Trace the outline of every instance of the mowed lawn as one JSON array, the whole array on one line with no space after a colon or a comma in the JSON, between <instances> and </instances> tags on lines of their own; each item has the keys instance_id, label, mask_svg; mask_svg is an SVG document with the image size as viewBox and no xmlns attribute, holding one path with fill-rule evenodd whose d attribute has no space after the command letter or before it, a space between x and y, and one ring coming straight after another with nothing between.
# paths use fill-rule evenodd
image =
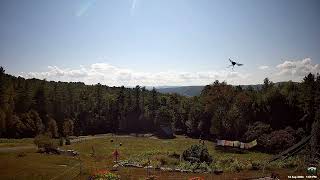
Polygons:
<instances>
[{"instance_id":1,"label":"mowed lawn","mask_svg":"<svg viewBox=\"0 0 320 180\"><path fill-rule=\"evenodd\" d=\"M35 150L24 150L13 152L4 152L0 153L0 179L85 179L96 170L103 169L111 170L114 163L112 152L117 148L120 153L120 160L131 160L141 162L148 160L154 161L159 156L166 156L170 154L182 154L182 152L193 144L198 144L200 140L178 136L174 139L166 140L149 137L117 136L106 135L98 138L84 140L67 146L63 146L64 149L72 149L76 150L80 153L80 157L72 157L61 155L51 155L36 153ZM257 152L249 152L242 154L230 153L218 150L215 150L213 143L205 140L205 144L208 148L210 154L215 161L225 162L223 160L233 159L245 165L253 161L264 162L271 157L271 155ZM115 173L120 175L122 179L139 179L147 176L147 171L143 169L121 167ZM207 179L213 176L206 174L199 174L171 172L161 172L154 170L150 173L163 177L160 179L186 179L193 176L202 176ZM232 175L231 177L244 176L261 176L263 171L257 171L253 172L246 170L239 172L226 172L220 175L218 179L228 178L227 174Z\"/></svg>"}]
</instances>

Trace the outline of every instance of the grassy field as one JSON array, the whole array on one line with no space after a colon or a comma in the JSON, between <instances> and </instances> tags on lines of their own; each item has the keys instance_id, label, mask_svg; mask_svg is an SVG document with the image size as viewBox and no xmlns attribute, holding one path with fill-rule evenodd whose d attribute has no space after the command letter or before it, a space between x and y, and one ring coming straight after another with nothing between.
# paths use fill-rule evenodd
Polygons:
<instances>
[{"instance_id":1,"label":"grassy field","mask_svg":"<svg viewBox=\"0 0 320 180\"><path fill-rule=\"evenodd\" d=\"M10 139L0 138L0 147L13 147L22 146L33 145L33 138L29 138L17 139Z\"/></svg>"},{"instance_id":2,"label":"grassy field","mask_svg":"<svg viewBox=\"0 0 320 180\"><path fill-rule=\"evenodd\" d=\"M86 179L93 172L100 169L105 169L112 170L113 162L112 152L117 148L120 153L120 160L124 160L138 163L143 165L150 159L152 166L173 167L189 166L178 158L174 158L169 155L176 154L181 154L185 149L193 144L199 144L198 139L193 139L182 136L177 136L177 138L169 140L162 140L155 138L124 136L116 136L107 135L99 138L86 140L67 146L63 146L64 149L74 149L81 153L79 157L72 157L60 155L51 155L36 153L35 150L21 151L0 153L0 179ZM160 179L187 179L188 177L201 176L207 179L232 179L238 177L258 177L270 174L275 171L283 177L301 170L297 168L301 160L297 158L292 159L284 163L264 164L272 155L256 152L248 152L241 154L226 152L215 149L212 142L206 141L205 144L214 160L209 168L217 168L225 170L222 175L217 175L201 173L196 174L192 173L169 172L165 172L158 170L151 170L149 173L160 177ZM121 175L121 179L140 179L147 176L147 169L139 168L129 168L122 167L113 173ZM11 140L8 144L30 143L33 139L25 140ZM264 170L251 170L254 163L265 166ZM6 143L4 139L0 142ZM121 142L122 146L118 146Z\"/></svg>"}]
</instances>

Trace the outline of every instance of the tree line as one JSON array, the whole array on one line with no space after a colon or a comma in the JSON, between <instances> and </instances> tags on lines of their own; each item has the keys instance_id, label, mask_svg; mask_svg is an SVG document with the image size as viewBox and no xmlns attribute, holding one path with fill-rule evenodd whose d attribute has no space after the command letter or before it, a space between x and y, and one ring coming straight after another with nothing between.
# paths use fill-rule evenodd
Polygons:
<instances>
[{"instance_id":1,"label":"tree line","mask_svg":"<svg viewBox=\"0 0 320 180\"><path fill-rule=\"evenodd\" d=\"M176 134L185 134L192 137L213 138L220 138L234 140L244 140L248 141L258 137L261 145L266 142L270 135L285 137L286 144L291 138L293 143L312 131L312 125L319 121L320 115L320 74L315 75L310 73L299 83L293 82L273 83L266 78L260 88L233 86L226 83L217 81L205 87L199 96L187 97L176 94L159 94L156 89L148 90L144 87L137 86L133 88L117 87L111 87L99 84L93 85L86 85L81 82L57 82L35 79L26 79L6 74L1 66L0 77L0 137L13 138L32 137L45 132L49 133L54 137L73 135L83 135L105 133L126 133L155 132L161 126L170 126Z\"/></svg>"}]
</instances>

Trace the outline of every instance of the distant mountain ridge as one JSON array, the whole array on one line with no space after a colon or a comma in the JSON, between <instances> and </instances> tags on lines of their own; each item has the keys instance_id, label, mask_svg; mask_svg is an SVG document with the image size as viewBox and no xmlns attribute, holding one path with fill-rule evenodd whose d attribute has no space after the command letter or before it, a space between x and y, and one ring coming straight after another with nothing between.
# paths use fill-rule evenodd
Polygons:
<instances>
[{"instance_id":1,"label":"distant mountain ridge","mask_svg":"<svg viewBox=\"0 0 320 180\"><path fill-rule=\"evenodd\" d=\"M161 93L176 93L180 95L187 96L196 96L200 95L201 92L205 86L180 86L176 87L163 87L165 88L160 87L156 87L156 90Z\"/></svg>"},{"instance_id":2,"label":"distant mountain ridge","mask_svg":"<svg viewBox=\"0 0 320 180\"><path fill-rule=\"evenodd\" d=\"M154 88L161 93L168 93L168 94L172 93L176 93L180 95L192 97L192 96L196 96L200 95L201 92L205 86L159 86ZM250 87L250 86L255 90L259 90L261 89L263 84L257 84L253 85L239 85L244 89L246 89ZM277 86L281 85L282 84L286 82L276 82L278 83L273 83ZM240 86L238 85L233 85L236 86Z\"/></svg>"}]
</instances>

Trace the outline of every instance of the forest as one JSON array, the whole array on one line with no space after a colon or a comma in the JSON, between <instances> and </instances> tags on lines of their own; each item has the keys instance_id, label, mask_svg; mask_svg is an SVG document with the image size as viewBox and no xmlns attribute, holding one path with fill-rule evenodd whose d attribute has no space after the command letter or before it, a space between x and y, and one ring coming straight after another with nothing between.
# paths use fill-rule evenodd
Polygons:
<instances>
[{"instance_id":1,"label":"forest","mask_svg":"<svg viewBox=\"0 0 320 180\"><path fill-rule=\"evenodd\" d=\"M157 92L155 88L148 90L144 87L136 86L135 88L115 87L100 84L92 85L86 85L81 82L57 82L35 79L26 79L7 74L1 66L0 71L0 137L7 138L17 138L34 137L39 134L47 133L54 138L75 135L89 135L105 133L154 133L161 126L171 126L175 134L184 134L190 137L209 139L213 140L217 138L223 139L249 141L257 138L259 147L262 151L277 152L289 147L311 133L316 134L312 140L316 145L319 141L320 113L320 75L310 73L300 82L284 82L275 84L265 77L261 90L250 87L246 88L229 85L224 82L215 81L204 88L199 96L187 97L176 94L164 94Z\"/></svg>"}]
</instances>

